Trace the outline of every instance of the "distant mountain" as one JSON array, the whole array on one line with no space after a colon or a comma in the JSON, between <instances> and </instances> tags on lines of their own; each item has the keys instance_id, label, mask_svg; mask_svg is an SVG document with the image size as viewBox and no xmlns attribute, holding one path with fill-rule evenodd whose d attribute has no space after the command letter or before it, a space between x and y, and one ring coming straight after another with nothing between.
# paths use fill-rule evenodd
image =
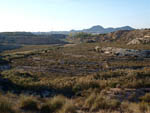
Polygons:
<instances>
[{"instance_id":1,"label":"distant mountain","mask_svg":"<svg viewBox=\"0 0 150 113\"><path fill-rule=\"evenodd\" d=\"M95 26L94 26L88 29L78 30L77 31L75 30L72 32L80 32L93 33L101 34L113 32L121 30L133 30L135 29L129 26L125 26L117 28L105 28L99 25Z\"/></svg>"},{"instance_id":2,"label":"distant mountain","mask_svg":"<svg viewBox=\"0 0 150 113\"><path fill-rule=\"evenodd\" d=\"M101 27L103 26L98 25L96 26L94 26L88 29L84 29L80 31L82 32L93 33L105 33L105 28Z\"/></svg>"},{"instance_id":3,"label":"distant mountain","mask_svg":"<svg viewBox=\"0 0 150 113\"><path fill-rule=\"evenodd\" d=\"M103 34L113 32L121 30L133 30L135 29L129 26L125 26L116 28L109 27L111 28L105 28L99 25L95 25L97 26L94 26L88 29L78 30L63 31L58 31L44 32L35 32L35 34L67 34L72 33L83 32L88 33Z\"/></svg>"}]
</instances>

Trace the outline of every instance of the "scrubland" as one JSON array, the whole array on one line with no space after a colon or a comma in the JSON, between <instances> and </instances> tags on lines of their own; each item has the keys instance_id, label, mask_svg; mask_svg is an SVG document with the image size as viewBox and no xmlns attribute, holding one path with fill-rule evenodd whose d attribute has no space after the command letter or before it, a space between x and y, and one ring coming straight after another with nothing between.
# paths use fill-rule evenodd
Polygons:
<instances>
[{"instance_id":1,"label":"scrubland","mask_svg":"<svg viewBox=\"0 0 150 113\"><path fill-rule=\"evenodd\" d=\"M1 54L2 56L1 60L6 61L11 68L8 70L1 70L0 77L0 113L149 113L150 111L150 58L122 57L118 57L110 55L102 54L94 50L94 46L105 47L109 47L107 46L135 49L150 49L150 45L142 45L128 46L122 42L103 42L101 43L87 43L77 44L67 46L59 45L51 46L47 45L39 46L24 46L18 49L5 51Z\"/></svg>"}]
</instances>

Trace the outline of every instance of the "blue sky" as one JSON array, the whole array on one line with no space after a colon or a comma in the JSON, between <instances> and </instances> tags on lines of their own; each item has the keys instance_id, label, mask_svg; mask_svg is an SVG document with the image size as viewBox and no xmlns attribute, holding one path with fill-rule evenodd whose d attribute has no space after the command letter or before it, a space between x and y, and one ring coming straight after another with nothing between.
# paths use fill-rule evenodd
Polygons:
<instances>
[{"instance_id":1,"label":"blue sky","mask_svg":"<svg viewBox=\"0 0 150 113\"><path fill-rule=\"evenodd\" d=\"M150 28L150 0L0 0L0 31L45 31L64 30L79 29L88 28L94 25L101 25L105 27L118 27L128 25L137 28Z\"/></svg>"}]
</instances>

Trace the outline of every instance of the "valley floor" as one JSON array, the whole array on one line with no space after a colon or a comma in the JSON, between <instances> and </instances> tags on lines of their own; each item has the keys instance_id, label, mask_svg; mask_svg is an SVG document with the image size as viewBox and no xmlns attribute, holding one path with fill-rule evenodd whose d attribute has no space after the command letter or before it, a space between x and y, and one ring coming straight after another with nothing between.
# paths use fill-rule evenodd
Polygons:
<instances>
[{"instance_id":1,"label":"valley floor","mask_svg":"<svg viewBox=\"0 0 150 113\"><path fill-rule=\"evenodd\" d=\"M95 51L94 47L99 46L100 48L107 47L111 47L146 50L150 49L150 45L128 46L122 43L114 43L107 42L103 43L89 43L62 45L55 45L51 46L47 45L39 46L24 46L20 48L12 50L5 51L1 53L0 70L1 70L0 77L0 113L149 113L150 111L150 58L142 58L127 56L115 56L111 54L106 54Z\"/></svg>"}]
</instances>

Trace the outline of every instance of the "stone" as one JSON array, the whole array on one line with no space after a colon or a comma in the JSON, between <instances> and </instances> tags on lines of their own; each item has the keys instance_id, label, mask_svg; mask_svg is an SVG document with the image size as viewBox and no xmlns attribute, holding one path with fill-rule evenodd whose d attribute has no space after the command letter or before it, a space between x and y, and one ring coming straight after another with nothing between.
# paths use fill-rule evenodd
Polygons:
<instances>
[{"instance_id":1,"label":"stone","mask_svg":"<svg viewBox=\"0 0 150 113\"><path fill-rule=\"evenodd\" d=\"M103 51L104 54L110 54L116 56L127 56L136 57L149 58L150 56L150 50L141 50L127 49L120 48L110 47L105 47L100 50Z\"/></svg>"},{"instance_id":2,"label":"stone","mask_svg":"<svg viewBox=\"0 0 150 113\"><path fill-rule=\"evenodd\" d=\"M134 39L127 43L127 45L133 45L142 44L146 44L150 43L150 37L146 36L143 37L145 38L138 38Z\"/></svg>"},{"instance_id":3,"label":"stone","mask_svg":"<svg viewBox=\"0 0 150 113\"><path fill-rule=\"evenodd\" d=\"M141 44L141 41L138 39L134 39L127 44L128 45L132 45Z\"/></svg>"},{"instance_id":4,"label":"stone","mask_svg":"<svg viewBox=\"0 0 150 113\"><path fill-rule=\"evenodd\" d=\"M96 46L95 49L96 52L100 52L100 47L98 46Z\"/></svg>"}]
</instances>

